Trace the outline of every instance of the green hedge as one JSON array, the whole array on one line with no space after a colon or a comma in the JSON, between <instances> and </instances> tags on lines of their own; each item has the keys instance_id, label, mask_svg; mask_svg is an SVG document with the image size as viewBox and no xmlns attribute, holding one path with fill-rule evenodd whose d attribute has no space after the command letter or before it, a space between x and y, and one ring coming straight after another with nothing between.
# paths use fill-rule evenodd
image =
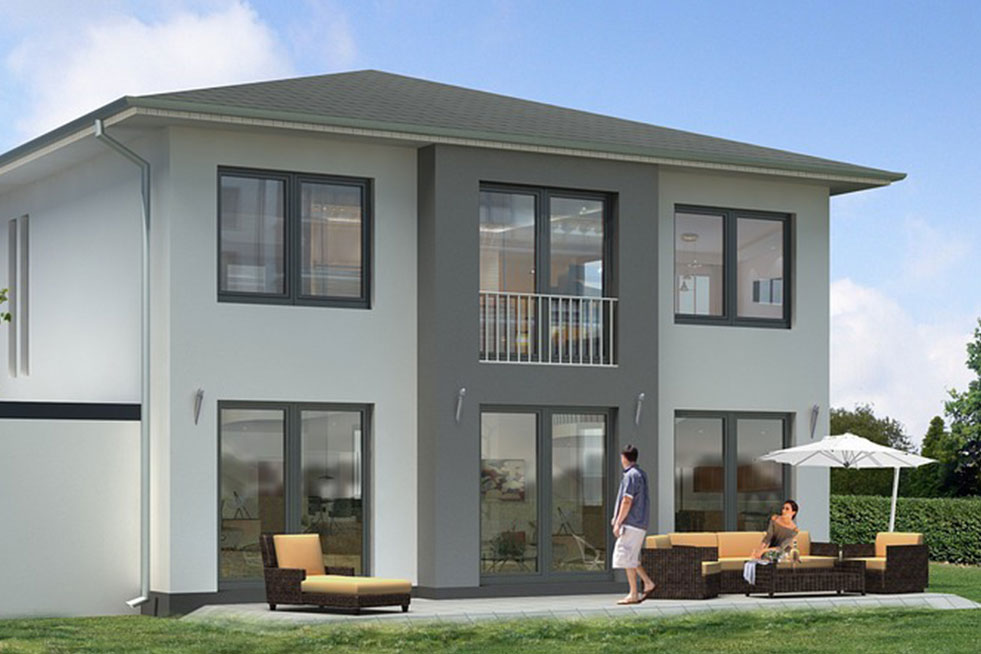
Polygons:
<instances>
[{"instance_id":1,"label":"green hedge","mask_svg":"<svg viewBox=\"0 0 981 654\"><path fill-rule=\"evenodd\" d=\"M981 497L967 498L898 498L895 531L922 532L929 547L931 560L981 565ZM830 503L830 521L831 541L837 543L873 543L877 532L888 530L890 497L832 495Z\"/></svg>"}]
</instances>

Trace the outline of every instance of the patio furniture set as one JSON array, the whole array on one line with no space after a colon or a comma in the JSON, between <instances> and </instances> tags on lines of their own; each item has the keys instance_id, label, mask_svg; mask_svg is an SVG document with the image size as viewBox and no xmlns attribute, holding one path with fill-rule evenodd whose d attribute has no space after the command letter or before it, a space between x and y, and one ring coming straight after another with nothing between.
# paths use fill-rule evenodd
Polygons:
<instances>
[{"instance_id":1,"label":"patio furniture set","mask_svg":"<svg viewBox=\"0 0 981 654\"><path fill-rule=\"evenodd\" d=\"M702 532L674 533L647 537L641 560L642 565L657 585L651 597L677 599L708 599L723 593L761 593L773 597L775 593L829 592L844 593L895 593L922 592L928 585L928 550L920 533L879 532L874 544L840 546L829 543L811 542L809 532L801 531L798 536L799 562L785 562L757 566L755 584L749 584L743 577L744 566L754 548L763 538L765 532Z\"/></svg>"}]
</instances>

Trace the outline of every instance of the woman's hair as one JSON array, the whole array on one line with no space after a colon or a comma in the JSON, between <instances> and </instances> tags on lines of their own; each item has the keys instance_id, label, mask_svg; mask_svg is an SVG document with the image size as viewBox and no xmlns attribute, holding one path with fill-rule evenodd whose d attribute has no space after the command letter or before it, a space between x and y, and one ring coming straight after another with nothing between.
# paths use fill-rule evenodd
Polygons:
<instances>
[{"instance_id":1,"label":"woman's hair","mask_svg":"<svg viewBox=\"0 0 981 654\"><path fill-rule=\"evenodd\" d=\"M789 504L793 510L794 513L793 518L796 519L799 511L798 503L791 499L787 499L783 504Z\"/></svg>"}]
</instances>

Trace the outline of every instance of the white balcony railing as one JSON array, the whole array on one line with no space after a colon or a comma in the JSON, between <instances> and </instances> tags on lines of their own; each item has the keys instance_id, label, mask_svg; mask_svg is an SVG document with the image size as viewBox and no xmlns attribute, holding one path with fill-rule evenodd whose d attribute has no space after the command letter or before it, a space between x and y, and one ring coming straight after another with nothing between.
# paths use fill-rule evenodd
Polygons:
<instances>
[{"instance_id":1,"label":"white balcony railing","mask_svg":"<svg viewBox=\"0 0 981 654\"><path fill-rule=\"evenodd\" d=\"M534 363L556 365L615 366L615 327L617 298L480 291L480 361L504 363Z\"/></svg>"}]
</instances>

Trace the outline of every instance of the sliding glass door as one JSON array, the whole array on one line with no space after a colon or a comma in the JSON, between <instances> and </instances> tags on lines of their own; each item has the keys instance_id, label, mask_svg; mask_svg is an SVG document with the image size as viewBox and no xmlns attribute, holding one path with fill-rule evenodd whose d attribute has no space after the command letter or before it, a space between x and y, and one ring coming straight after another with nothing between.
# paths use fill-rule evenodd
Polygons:
<instances>
[{"instance_id":1,"label":"sliding glass door","mask_svg":"<svg viewBox=\"0 0 981 654\"><path fill-rule=\"evenodd\" d=\"M295 404L219 403L220 482L219 505L219 573L222 583L257 582L263 578L258 536L263 533L319 533L326 565L352 567L359 574L367 569L367 546L365 480L368 467L365 455L369 410L363 406Z\"/></svg>"},{"instance_id":2,"label":"sliding glass door","mask_svg":"<svg viewBox=\"0 0 981 654\"><path fill-rule=\"evenodd\" d=\"M783 414L768 414L697 412L677 412L675 420L675 530L680 531L758 531L766 529L769 515L778 513L789 489L788 472L783 465L755 460L766 453L789 445L789 417Z\"/></svg>"},{"instance_id":3,"label":"sliding glass door","mask_svg":"<svg viewBox=\"0 0 981 654\"><path fill-rule=\"evenodd\" d=\"M486 580L559 578L592 574L608 575L610 473L610 461L607 456L610 419L607 411L536 408L486 409L481 414L481 477L480 481L481 573Z\"/></svg>"}]
</instances>

